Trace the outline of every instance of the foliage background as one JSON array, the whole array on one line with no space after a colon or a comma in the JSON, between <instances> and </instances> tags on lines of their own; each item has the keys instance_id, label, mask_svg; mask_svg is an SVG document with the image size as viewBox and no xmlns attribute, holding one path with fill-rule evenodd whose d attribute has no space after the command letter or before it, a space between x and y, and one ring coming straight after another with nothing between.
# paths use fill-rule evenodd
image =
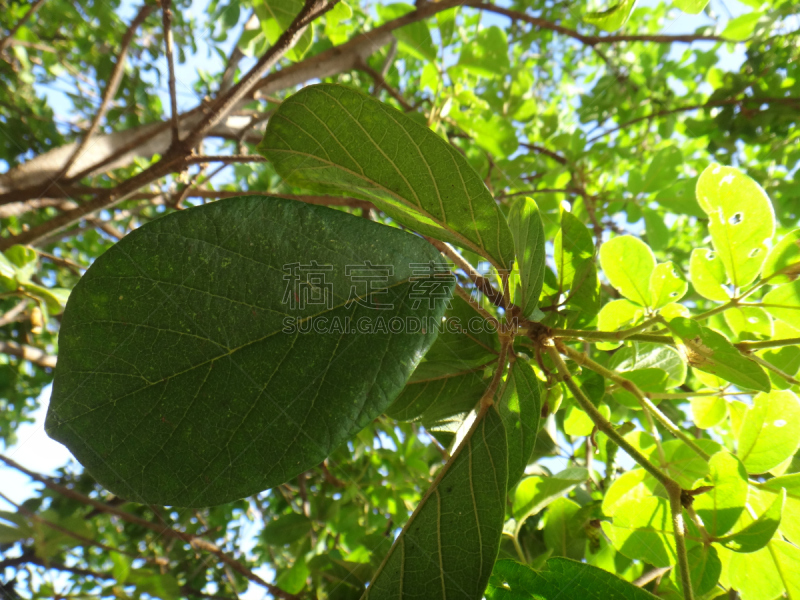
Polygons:
<instances>
[{"instance_id":1,"label":"foliage background","mask_svg":"<svg viewBox=\"0 0 800 600\"><path fill-rule=\"evenodd\" d=\"M793 1L710 2L702 19L689 20L667 1L639 5L623 29L607 34L584 20L589 7L584 2L421 2L414 6L348 2L324 15L289 54L198 140L197 156L214 156L162 172L153 166L170 153L171 101L183 115L179 128L185 133L198 122L195 106L208 106L253 67L287 22L268 8L300 9L300 2L176 2L172 8L177 84L170 95L161 13L156 4L49 0L28 5L10 2L0 16L0 246L32 244L30 286L0 293L0 436L11 460L18 430L34 415L55 363L60 305L85 268L125 233L169 211L248 191L287 195L380 219L363 201L303 195L303 190L289 188L254 152L270 112L301 85L321 79L357 87L420 119L462 151L504 208L517 196L532 195L541 209L550 259L563 208L589 227L597 249L613 234L641 235L662 262L670 260L687 277L692 249L708 246L707 217L693 198L697 176L711 162L738 166L766 189L775 209L779 235L796 227L800 217L798 39L799 20ZM19 506L7 504L0 536L4 583L26 597L234 597L249 587L252 595L288 593L356 597L375 557L383 554L442 460L441 449L419 424L380 418L318 468L278 488L229 505L194 511L124 504L100 488L73 463ZM543 460L531 473L586 465L586 434L568 421L569 402L549 420L538 456L563 458L561 463ZM608 548L603 565L634 581L647 569ZM533 564L553 544L531 518L525 552ZM687 402L670 402L667 414L700 437L705 436ZM716 439L732 444L730 408L712 430ZM698 312L717 306L691 288L683 303ZM597 326L591 311L568 315L567 327ZM709 322L732 338L741 335L719 314ZM793 351L784 352L785 370L795 376L800 366ZM589 502L589 486L578 486L570 496L580 504ZM602 279L602 304L620 295ZM374 28L410 13L401 27ZM798 460L786 462L782 473L798 472ZM773 598L754 589L744 599ZM583 556L585 549L564 549L560 554ZM703 23L693 32L681 28L686 22ZM702 384L690 378L687 390Z\"/></svg>"}]
</instances>

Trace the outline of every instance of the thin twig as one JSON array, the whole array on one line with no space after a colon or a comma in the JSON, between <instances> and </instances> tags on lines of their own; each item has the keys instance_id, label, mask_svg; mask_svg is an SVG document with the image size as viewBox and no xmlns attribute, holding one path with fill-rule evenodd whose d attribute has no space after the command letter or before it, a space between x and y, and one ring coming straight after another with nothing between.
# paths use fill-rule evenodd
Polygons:
<instances>
[{"instance_id":1,"label":"thin twig","mask_svg":"<svg viewBox=\"0 0 800 600\"><path fill-rule=\"evenodd\" d=\"M2 53L10 43L22 25L25 23L39 10L46 0L35 0L34 2L24 16L16 23L7 36L0 41L0 53Z\"/></svg>"},{"instance_id":2,"label":"thin twig","mask_svg":"<svg viewBox=\"0 0 800 600\"><path fill-rule=\"evenodd\" d=\"M57 483L46 477L29 470L7 457L0 455L0 461L43 484L48 488L64 496L101 511L118 517L130 523L138 525L162 535L180 540L197 549L206 551L212 554L223 563L227 565L246 578L263 587L272 595L287 600L300 600L297 596L286 592L278 587L264 580L239 561L225 553L216 545L206 540L184 532L173 529L169 526L157 524L82 494L72 489Z\"/></svg>"},{"instance_id":3,"label":"thin twig","mask_svg":"<svg viewBox=\"0 0 800 600\"><path fill-rule=\"evenodd\" d=\"M173 16L171 9L171 0L161 0L163 31L165 46L165 52L168 65L168 85L170 94L172 143L174 145L180 142L176 88L176 83L173 50L173 36L171 26Z\"/></svg>"},{"instance_id":4,"label":"thin twig","mask_svg":"<svg viewBox=\"0 0 800 600\"><path fill-rule=\"evenodd\" d=\"M57 181L66 175L75 161L87 147L92 137L96 132L102 119L105 115L111 102L116 94L124 72L124 67L129 49L137 30L149 15L157 8L153 5L144 4L140 9L123 36L121 42L121 47L119 52L101 103L90 126L79 145L75 149L57 176L53 178L52 182Z\"/></svg>"}]
</instances>

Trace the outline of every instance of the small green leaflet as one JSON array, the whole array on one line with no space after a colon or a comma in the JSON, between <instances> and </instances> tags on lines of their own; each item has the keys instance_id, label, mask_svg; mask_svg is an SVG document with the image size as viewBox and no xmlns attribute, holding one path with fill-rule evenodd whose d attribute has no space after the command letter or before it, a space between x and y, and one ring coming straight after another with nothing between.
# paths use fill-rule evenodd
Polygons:
<instances>
[{"instance_id":1,"label":"small green leaflet","mask_svg":"<svg viewBox=\"0 0 800 600\"><path fill-rule=\"evenodd\" d=\"M800 544L800 473L796 473L773 478L760 485L759 489L770 496L779 495L784 489L786 493L786 500L783 515L780 526L780 530L788 539L796 544Z\"/></svg>"},{"instance_id":2,"label":"small green leaflet","mask_svg":"<svg viewBox=\"0 0 800 600\"><path fill-rule=\"evenodd\" d=\"M614 600L618 599L633 600L655 600L656 596L600 568L565 558L551 558L546 563L545 569L536 571L527 566L511 560L499 560L495 565L486 595L487 600Z\"/></svg>"},{"instance_id":3,"label":"small green leaflet","mask_svg":"<svg viewBox=\"0 0 800 600\"><path fill-rule=\"evenodd\" d=\"M800 443L800 402L793 392L786 390L773 390L772 392L759 394L754 397L752 408L748 409L738 434L739 446L738 454L749 473L764 473L777 466L796 452Z\"/></svg>"},{"instance_id":4,"label":"small green leaflet","mask_svg":"<svg viewBox=\"0 0 800 600\"><path fill-rule=\"evenodd\" d=\"M558 292L567 295L566 304L575 306L585 312L595 314L599 309L599 285L596 266L594 262L594 245L591 234L586 226L570 212L561 211L561 224L554 241L554 256L558 273Z\"/></svg>"},{"instance_id":5,"label":"small green leaflet","mask_svg":"<svg viewBox=\"0 0 800 600\"><path fill-rule=\"evenodd\" d=\"M725 302L729 300L730 296L725 285L727 281L724 264L717 253L707 249L695 248L692 252L690 260L690 276L692 284L696 292L707 299L720 302Z\"/></svg>"},{"instance_id":6,"label":"small green leaflet","mask_svg":"<svg viewBox=\"0 0 800 600\"><path fill-rule=\"evenodd\" d=\"M785 490L781 490L769 508L755 520L739 531L719 539L717 541L726 547L737 552L746 553L754 552L766 546L778 529L780 522L786 495Z\"/></svg>"},{"instance_id":7,"label":"small green leaflet","mask_svg":"<svg viewBox=\"0 0 800 600\"><path fill-rule=\"evenodd\" d=\"M488 406L481 410L466 436L431 486L392 546L362 599L382 600L386 598L411 599L481 598L498 554L503 526L507 483L507 442L502 419L494 407Z\"/></svg>"},{"instance_id":8,"label":"small green leaflet","mask_svg":"<svg viewBox=\"0 0 800 600\"><path fill-rule=\"evenodd\" d=\"M650 281L657 263L652 251L647 245L638 238L628 235L613 238L601 246L599 256L601 266L612 285L626 298L643 306L651 306Z\"/></svg>"},{"instance_id":9,"label":"small green leaflet","mask_svg":"<svg viewBox=\"0 0 800 600\"><path fill-rule=\"evenodd\" d=\"M520 358L513 363L508 372L503 393L497 408L504 422L509 447L508 452L508 485L510 490L520 480L530 459L538 432L541 413L541 401L538 379L532 367Z\"/></svg>"},{"instance_id":10,"label":"small green leaflet","mask_svg":"<svg viewBox=\"0 0 800 600\"><path fill-rule=\"evenodd\" d=\"M254 4L254 10L259 19L263 31L269 43L274 44L280 36L292 23L303 7L303 0L262 0ZM313 23L305 29L295 44L286 53L287 58L293 61L299 61L308 50L313 42Z\"/></svg>"},{"instance_id":11,"label":"small green leaflet","mask_svg":"<svg viewBox=\"0 0 800 600\"><path fill-rule=\"evenodd\" d=\"M545 239L543 225L540 213L535 201L527 196L516 201L512 206L508 215L508 223L514 240L517 258L516 264L519 275L519 287L514 301L522 310L523 316L529 317L537 307L543 284L545 269Z\"/></svg>"},{"instance_id":12,"label":"small green leaflet","mask_svg":"<svg viewBox=\"0 0 800 600\"><path fill-rule=\"evenodd\" d=\"M627 21L635 6L636 0L621 0L620 2L606 9L597 11L592 11L584 14L583 20L596 26L605 31L612 32L617 30L623 26Z\"/></svg>"},{"instance_id":13,"label":"small green leaflet","mask_svg":"<svg viewBox=\"0 0 800 600\"><path fill-rule=\"evenodd\" d=\"M174 213L140 227L97 259L72 292L62 321L59 359L46 426L50 436L64 443L100 483L119 496L139 502L187 506L207 506L231 501L279 484L320 463L329 453L383 412L401 390L420 359L436 339L436 331L395 334L381 328L376 318L442 318L446 302L412 308L413 263L433 261L442 268L447 264L438 252L419 237L334 210L278 198L240 197ZM380 276L378 265L392 265L384 290L369 295L361 288L362 302L349 302L353 281L345 273L359 267ZM361 318L374 324L374 335L356 335L343 331L347 320L357 324Z\"/></svg>"},{"instance_id":14,"label":"small green leaflet","mask_svg":"<svg viewBox=\"0 0 800 600\"><path fill-rule=\"evenodd\" d=\"M739 288L749 284L758 276L765 261L775 229L775 218L771 202L761 186L735 168L712 164L704 170L697 182L696 192L699 205L709 217L709 230L714 247L722 262L732 284Z\"/></svg>"},{"instance_id":15,"label":"small green leaflet","mask_svg":"<svg viewBox=\"0 0 800 600\"><path fill-rule=\"evenodd\" d=\"M703 10L710 0L673 0L673 4L684 12L692 14L698 14L703 11Z\"/></svg>"},{"instance_id":16,"label":"small green leaflet","mask_svg":"<svg viewBox=\"0 0 800 600\"><path fill-rule=\"evenodd\" d=\"M747 473L740 460L725 450L713 455L709 461L709 473L704 481L695 486L708 485L713 488L695 497L693 502L693 506L703 522L709 534L716 537L725 535L735 524L744 510L748 492Z\"/></svg>"},{"instance_id":17,"label":"small green leaflet","mask_svg":"<svg viewBox=\"0 0 800 600\"><path fill-rule=\"evenodd\" d=\"M796 229L784 236L773 248L770 252L764 265L763 271L762 275L764 279L769 279L769 283L773 284L789 282L800 276L800 229Z\"/></svg>"},{"instance_id":18,"label":"small green leaflet","mask_svg":"<svg viewBox=\"0 0 800 600\"><path fill-rule=\"evenodd\" d=\"M759 21L764 15L760 12L752 12L746 14L740 15L730 20L720 35L723 39L731 41L744 41L752 37Z\"/></svg>"},{"instance_id":19,"label":"small green leaflet","mask_svg":"<svg viewBox=\"0 0 800 600\"><path fill-rule=\"evenodd\" d=\"M514 242L503 215L480 177L457 150L430 130L404 114L356 90L333 84L319 84L304 88L284 102L270 119L265 136L258 150L272 162L277 172L292 185L328 193L334 188L345 194L369 200L396 220L424 234L451 242L485 257L499 269L508 270L514 259Z\"/></svg>"},{"instance_id":20,"label":"small green leaflet","mask_svg":"<svg viewBox=\"0 0 800 600\"><path fill-rule=\"evenodd\" d=\"M760 366L744 357L724 336L714 330L707 328L688 318L679 317L669 321L669 326L681 352L690 366L717 376L743 388L767 392L771 389L768 376Z\"/></svg>"},{"instance_id":21,"label":"small green leaflet","mask_svg":"<svg viewBox=\"0 0 800 600\"><path fill-rule=\"evenodd\" d=\"M685 280L679 273L672 262L659 263L652 272L650 280L650 296L653 309L658 309L668 305L668 304L678 302L686 293L688 289L688 284Z\"/></svg>"},{"instance_id":22,"label":"small green leaflet","mask_svg":"<svg viewBox=\"0 0 800 600\"><path fill-rule=\"evenodd\" d=\"M276 519L268 522L265 526L262 533L263 540L270 545L280 546L292 543L300 539L309 533L312 528L312 522L307 516L297 513L288 513L290 514L280 516Z\"/></svg>"},{"instance_id":23,"label":"small green leaflet","mask_svg":"<svg viewBox=\"0 0 800 600\"><path fill-rule=\"evenodd\" d=\"M772 316L785 322L791 326L797 326L800 322L800 280L796 280L792 282L785 284L773 289L763 297L762 305Z\"/></svg>"},{"instance_id":24,"label":"small green leaflet","mask_svg":"<svg viewBox=\"0 0 800 600\"><path fill-rule=\"evenodd\" d=\"M587 480L589 472L583 467L571 467L552 476L531 476L522 480L517 488L513 503L513 514L515 519L521 523L529 516L538 513L556 499L567 493L577 485Z\"/></svg>"}]
</instances>

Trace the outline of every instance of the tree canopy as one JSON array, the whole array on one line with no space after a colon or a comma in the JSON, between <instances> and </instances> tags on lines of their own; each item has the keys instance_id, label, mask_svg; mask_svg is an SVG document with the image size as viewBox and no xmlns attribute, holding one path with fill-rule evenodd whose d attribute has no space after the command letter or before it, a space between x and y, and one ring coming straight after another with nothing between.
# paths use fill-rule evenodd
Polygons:
<instances>
[{"instance_id":1,"label":"tree canopy","mask_svg":"<svg viewBox=\"0 0 800 600\"><path fill-rule=\"evenodd\" d=\"M509 0L419 0L415 3L320 0L133 1L37 0L4 6L0 25L0 466L37 482L33 497L19 499L0 481L0 596L31 598L259 598L352 600L393 598L767 600L800 598L800 66L800 13L792 0ZM55 473L37 473L16 456L19 430L47 406L46 431L76 457Z\"/></svg>"}]
</instances>

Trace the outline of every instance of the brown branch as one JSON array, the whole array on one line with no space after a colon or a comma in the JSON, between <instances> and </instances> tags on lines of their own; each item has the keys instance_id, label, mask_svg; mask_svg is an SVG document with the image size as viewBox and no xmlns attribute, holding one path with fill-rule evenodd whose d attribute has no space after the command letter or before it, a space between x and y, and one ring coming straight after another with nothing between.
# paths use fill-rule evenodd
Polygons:
<instances>
[{"instance_id":1,"label":"brown branch","mask_svg":"<svg viewBox=\"0 0 800 600\"><path fill-rule=\"evenodd\" d=\"M469 277L480 291L495 305L502 308L506 308L508 304L504 295L493 287L490 281L484 277L449 244L436 239L425 236L425 239L435 247L443 254L454 262L456 266L464 271Z\"/></svg>"},{"instance_id":2,"label":"brown branch","mask_svg":"<svg viewBox=\"0 0 800 600\"><path fill-rule=\"evenodd\" d=\"M800 98L786 97L781 98L769 97L761 98L755 97L749 98L734 98L710 101L702 104L689 105L655 112L644 116L635 118L603 132L587 140L587 144L592 143L599 139L617 131L624 129L639 122L673 114L706 108L710 108L733 105L739 105L747 103L766 104L785 104L791 106L800 107Z\"/></svg>"},{"instance_id":3,"label":"brown branch","mask_svg":"<svg viewBox=\"0 0 800 600\"><path fill-rule=\"evenodd\" d=\"M99 108L88 130L80 143L74 150L59 174L55 176L50 183L54 183L66 175L77 158L85 150L96 131L119 87L124 71L124 67L129 49L137 30L145 20L155 9L154 5L145 4L140 9L123 36L121 42L121 47L114 67Z\"/></svg>"},{"instance_id":4,"label":"brown branch","mask_svg":"<svg viewBox=\"0 0 800 600\"><path fill-rule=\"evenodd\" d=\"M20 316L24 313L26 309L28 304L28 300L22 300L12 308L5 313L0 317L0 327L4 326L10 323L18 321Z\"/></svg>"},{"instance_id":5,"label":"brown branch","mask_svg":"<svg viewBox=\"0 0 800 600\"><path fill-rule=\"evenodd\" d=\"M568 159L559 154L544 147L539 145L526 143L520 143L521 146L527 149L537 153L542 154L551 158L557 162L563 165L568 164Z\"/></svg>"},{"instance_id":6,"label":"brown branch","mask_svg":"<svg viewBox=\"0 0 800 600\"><path fill-rule=\"evenodd\" d=\"M372 78L375 83L374 89L374 93L376 93L382 88L386 90L403 108L407 112L411 112L416 109L402 96L399 91L395 89L386 82L383 75L368 65L366 61L361 61L357 68L366 73Z\"/></svg>"},{"instance_id":7,"label":"brown branch","mask_svg":"<svg viewBox=\"0 0 800 600\"><path fill-rule=\"evenodd\" d=\"M171 0L161 0L163 32L168 69L168 84L170 97L172 144L176 144L180 141L178 117L179 118L177 103L176 84L173 49L173 36L171 26L173 15L171 9Z\"/></svg>"},{"instance_id":8,"label":"brown branch","mask_svg":"<svg viewBox=\"0 0 800 600\"><path fill-rule=\"evenodd\" d=\"M193 535L173 529L166 525L159 525L130 513L84 495L72 489L57 483L49 478L29 470L4 455L0 455L0 461L12 468L43 484L48 488L64 496L101 511L118 517L130 523L143 527L161 535L179 540L189 544L196 549L207 551L215 556L223 563L249 580L263 587L273 596L287 600L300 600L297 596L286 592L278 587L265 581L236 559L223 552L219 547L208 541Z\"/></svg>"},{"instance_id":9,"label":"brown branch","mask_svg":"<svg viewBox=\"0 0 800 600\"><path fill-rule=\"evenodd\" d=\"M142 187L172 172L183 169L193 146L247 95L266 71L272 67L296 41L309 23L332 8L336 0L330 4L324 0L306 0L304 7L293 22L250 72L226 94L215 103L187 137L173 146L161 160L143 171L76 208L55 217L18 235L0 240L0 251L15 244L32 245L51 234L75 223L96 211L110 207L128 198Z\"/></svg>"},{"instance_id":10,"label":"brown branch","mask_svg":"<svg viewBox=\"0 0 800 600\"><path fill-rule=\"evenodd\" d=\"M22 25L28 21L41 7L44 4L45 0L35 0L25 15L16 23L7 36L0 41L0 53L2 53L8 46Z\"/></svg>"},{"instance_id":11,"label":"brown branch","mask_svg":"<svg viewBox=\"0 0 800 600\"><path fill-rule=\"evenodd\" d=\"M57 356L48 355L45 351L35 347L26 345L22 345L9 341L0 341L0 354L4 354L18 357L43 367L52 368L56 366Z\"/></svg>"},{"instance_id":12,"label":"brown branch","mask_svg":"<svg viewBox=\"0 0 800 600\"><path fill-rule=\"evenodd\" d=\"M464 0L461 5L502 15L511 19L525 22L541 29L549 30L570 37L590 47L605 43L632 42L677 43L691 43L699 41L728 41L718 36L710 35L683 34L677 35L607 35L603 36L591 35L585 35L573 30L542 18L532 16L525 13L509 9L477 0Z\"/></svg>"},{"instance_id":13,"label":"brown branch","mask_svg":"<svg viewBox=\"0 0 800 600\"><path fill-rule=\"evenodd\" d=\"M193 156L186 160L186 164L193 164L214 162L218 162L228 164L258 162L267 162L266 159L258 155L203 155L199 156Z\"/></svg>"}]
</instances>

